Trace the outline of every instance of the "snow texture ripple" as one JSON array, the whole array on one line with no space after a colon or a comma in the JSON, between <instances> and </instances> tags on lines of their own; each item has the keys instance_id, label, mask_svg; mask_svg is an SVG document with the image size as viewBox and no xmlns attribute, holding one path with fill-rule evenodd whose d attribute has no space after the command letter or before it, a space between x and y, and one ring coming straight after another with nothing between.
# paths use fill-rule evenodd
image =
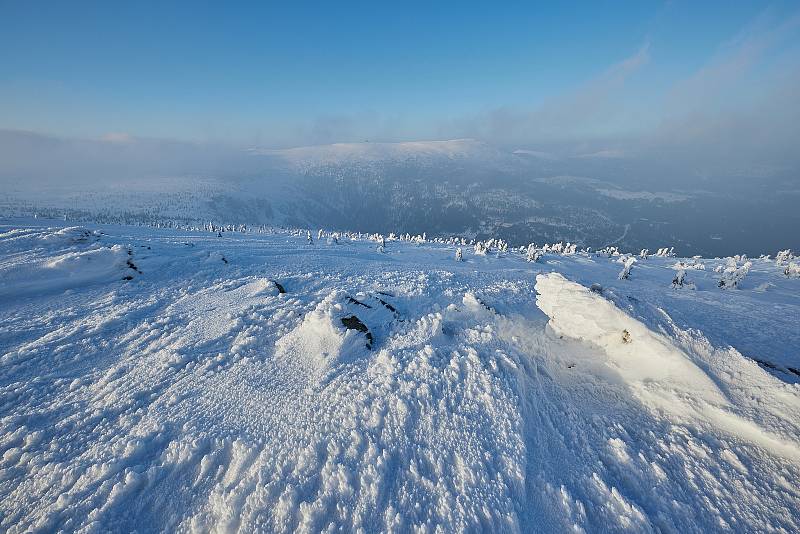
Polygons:
<instances>
[{"instance_id":1,"label":"snow texture ripple","mask_svg":"<svg viewBox=\"0 0 800 534\"><path fill-rule=\"evenodd\" d=\"M0 530L10 532L230 532L378 532L619 532L799 531L800 522L800 387L797 382L800 304L800 280L786 277L774 262L754 260L748 276L734 289L720 290L712 268L725 260L702 260L710 267L689 272L694 289L673 289L675 257L639 260L627 279L618 279L619 263L600 255L544 255L538 263L526 262L524 253L455 257L452 246L388 242L382 254L374 242L346 239L308 245L304 235L209 234L123 227L55 228L19 223L0 226Z\"/></svg>"}]
</instances>

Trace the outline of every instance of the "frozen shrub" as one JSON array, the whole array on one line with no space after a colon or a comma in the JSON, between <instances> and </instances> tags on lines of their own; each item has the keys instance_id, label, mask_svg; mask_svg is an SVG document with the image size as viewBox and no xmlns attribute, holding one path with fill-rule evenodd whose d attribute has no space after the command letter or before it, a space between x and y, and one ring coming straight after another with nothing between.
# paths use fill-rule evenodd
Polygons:
<instances>
[{"instance_id":1,"label":"frozen shrub","mask_svg":"<svg viewBox=\"0 0 800 534\"><path fill-rule=\"evenodd\" d=\"M752 265L751 261L746 261L742 266L738 266L737 260L735 258L729 258L727 265L721 272L722 276L717 286L723 289L729 289L737 287L745 277L749 271Z\"/></svg>"},{"instance_id":2,"label":"frozen shrub","mask_svg":"<svg viewBox=\"0 0 800 534\"><path fill-rule=\"evenodd\" d=\"M460 247L456 249L455 258L455 260L459 262L463 261L463 255L462 250Z\"/></svg>"},{"instance_id":3,"label":"frozen shrub","mask_svg":"<svg viewBox=\"0 0 800 534\"><path fill-rule=\"evenodd\" d=\"M655 256L662 257L671 257L675 256L674 249L674 247L665 247L663 248L659 248L655 255Z\"/></svg>"},{"instance_id":4,"label":"frozen shrub","mask_svg":"<svg viewBox=\"0 0 800 534\"><path fill-rule=\"evenodd\" d=\"M527 262L535 262L539 260L541 256L541 252L536 249L532 242L527 248L526 257Z\"/></svg>"},{"instance_id":5,"label":"frozen shrub","mask_svg":"<svg viewBox=\"0 0 800 534\"><path fill-rule=\"evenodd\" d=\"M633 265L637 260L633 257L628 257L623 260L623 266L624 264L623 270L619 273L618 277L620 280L624 280L628 279Z\"/></svg>"},{"instance_id":6,"label":"frozen shrub","mask_svg":"<svg viewBox=\"0 0 800 534\"><path fill-rule=\"evenodd\" d=\"M673 269L680 270L705 270L705 265L699 262L693 257L693 262L689 263L682 261L676 262L672 267Z\"/></svg>"},{"instance_id":7,"label":"frozen shrub","mask_svg":"<svg viewBox=\"0 0 800 534\"><path fill-rule=\"evenodd\" d=\"M785 275L790 278L800 278L800 264L795 263L791 261L784 270Z\"/></svg>"},{"instance_id":8,"label":"frozen shrub","mask_svg":"<svg viewBox=\"0 0 800 534\"><path fill-rule=\"evenodd\" d=\"M672 282L672 287L677 289L683 287L684 285L686 274L685 270L681 269L676 274Z\"/></svg>"},{"instance_id":9,"label":"frozen shrub","mask_svg":"<svg viewBox=\"0 0 800 534\"><path fill-rule=\"evenodd\" d=\"M790 249L786 249L777 253L775 258L776 264L781 265L788 262L794 258L794 257Z\"/></svg>"}]
</instances>

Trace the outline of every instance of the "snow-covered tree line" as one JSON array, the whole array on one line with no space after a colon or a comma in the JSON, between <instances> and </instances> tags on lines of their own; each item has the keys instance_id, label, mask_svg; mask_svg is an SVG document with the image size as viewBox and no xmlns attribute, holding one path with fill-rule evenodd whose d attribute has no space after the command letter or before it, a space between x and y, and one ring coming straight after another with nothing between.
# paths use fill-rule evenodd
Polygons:
<instances>
[{"instance_id":1,"label":"snow-covered tree line","mask_svg":"<svg viewBox=\"0 0 800 534\"><path fill-rule=\"evenodd\" d=\"M464 261L464 249L471 246L475 255L486 256L490 254L500 257L512 251L518 252L527 262L539 262L547 255L593 254L591 248L578 249L577 244L560 242L538 246L534 243L512 249L508 242L500 238L492 238L481 240L469 239L462 236L429 237L426 232L418 234L392 232L388 234L345 231L330 231L319 228L316 233L316 242L325 242L330 245L340 244L341 240L351 241L370 240L376 242L376 251L387 252L387 243L395 241L413 243L419 245L428 243L455 247L457 261ZM281 226L237 224L211 221L194 222L187 218L165 218L158 215L156 210L145 212L108 214L83 212L79 210L56 210L40 209L35 214L44 218L55 218L78 222L93 222L103 224L119 224L181 231L206 232L222 237L231 233L283 234L304 237L309 244L315 243L311 229L287 228ZM610 245L597 250L594 254L611 258L623 258L623 268L619 275L620 279L629 279L636 260L646 260L652 257L676 257L674 247L659 247L654 254L648 249L641 249L638 254L623 253L617 246ZM724 266L718 266L714 271L720 275L717 286L723 289L737 288L748 274L753 264L745 255L735 255L729 258ZM774 263L787 278L800 278L800 262L790 248L776 252ZM690 285L686 282L688 271L705 269L698 255L690 260L681 261L672 266L678 273L672 282L675 287ZM761 255L757 261L771 261L769 255Z\"/></svg>"}]
</instances>

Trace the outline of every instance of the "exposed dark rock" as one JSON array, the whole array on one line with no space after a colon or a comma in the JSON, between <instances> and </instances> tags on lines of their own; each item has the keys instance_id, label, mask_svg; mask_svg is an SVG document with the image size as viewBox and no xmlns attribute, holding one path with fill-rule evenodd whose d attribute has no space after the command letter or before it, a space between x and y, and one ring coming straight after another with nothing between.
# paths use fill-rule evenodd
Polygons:
<instances>
[{"instance_id":1,"label":"exposed dark rock","mask_svg":"<svg viewBox=\"0 0 800 534\"><path fill-rule=\"evenodd\" d=\"M379 302L385 307L389 310L395 313L397 313L397 312L396 308L382 299L376 297Z\"/></svg>"},{"instance_id":2,"label":"exposed dark rock","mask_svg":"<svg viewBox=\"0 0 800 534\"><path fill-rule=\"evenodd\" d=\"M499 314L496 309L492 307L487 304L482 300L481 299L476 297L476 301L487 310L495 314L499 315Z\"/></svg>"},{"instance_id":3,"label":"exposed dark rock","mask_svg":"<svg viewBox=\"0 0 800 534\"><path fill-rule=\"evenodd\" d=\"M372 308L372 306L348 296L347 299L348 302L367 308Z\"/></svg>"},{"instance_id":4,"label":"exposed dark rock","mask_svg":"<svg viewBox=\"0 0 800 534\"><path fill-rule=\"evenodd\" d=\"M357 317L353 315L349 316L341 319L342 324L348 329L356 330L364 333L367 341L366 348L371 350L372 347L373 337L366 325Z\"/></svg>"},{"instance_id":5,"label":"exposed dark rock","mask_svg":"<svg viewBox=\"0 0 800 534\"><path fill-rule=\"evenodd\" d=\"M753 359L759 364L770 369L774 370L778 370L778 367L774 364L768 361L756 358Z\"/></svg>"},{"instance_id":6,"label":"exposed dark rock","mask_svg":"<svg viewBox=\"0 0 800 534\"><path fill-rule=\"evenodd\" d=\"M131 269L135 271L140 274L143 272L135 265L131 259L128 259L126 262L127 266Z\"/></svg>"},{"instance_id":7,"label":"exposed dark rock","mask_svg":"<svg viewBox=\"0 0 800 534\"><path fill-rule=\"evenodd\" d=\"M286 293L286 291L283 285L282 285L276 281L272 280L270 280L276 287L278 290L280 294L282 294Z\"/></svg>"}]
</instances>

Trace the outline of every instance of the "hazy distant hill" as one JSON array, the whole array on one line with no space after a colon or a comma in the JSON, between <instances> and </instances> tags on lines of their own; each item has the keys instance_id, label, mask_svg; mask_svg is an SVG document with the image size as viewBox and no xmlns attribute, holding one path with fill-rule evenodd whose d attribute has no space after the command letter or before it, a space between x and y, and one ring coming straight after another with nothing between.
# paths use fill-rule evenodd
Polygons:
<instances>
[{"instance_id":1,"label":"hazy distant hill","mask_svg":"<svg viewBox=\"0 0 800 534\"><path fill-rule=\"evenodd\" d=\"M61 213L66 209L71 217L98 217L113 222L153 218L318 227L379 232L404 232L502 238L514 244L568 241L597 248L611 243L629 249L675 245L682 253L716 255L745 252L750 254L800 245L790 229L800 227L800 216L795 208L800 194L778 183L753 180L751 186L729 189L720 181L699 180L681 175L668 179L664 168L643 169L644 162L609 151L568 157L523 149L500 149L475 140L459 140L398 143L349 143L275 150L251 149L227 164L203 162L211 170L167 179L153 173L141 178L112 179L92 185L61 187L51 184L33 191L9 191L0 199L4 213Z\"/></svg>"}]
</instances>

